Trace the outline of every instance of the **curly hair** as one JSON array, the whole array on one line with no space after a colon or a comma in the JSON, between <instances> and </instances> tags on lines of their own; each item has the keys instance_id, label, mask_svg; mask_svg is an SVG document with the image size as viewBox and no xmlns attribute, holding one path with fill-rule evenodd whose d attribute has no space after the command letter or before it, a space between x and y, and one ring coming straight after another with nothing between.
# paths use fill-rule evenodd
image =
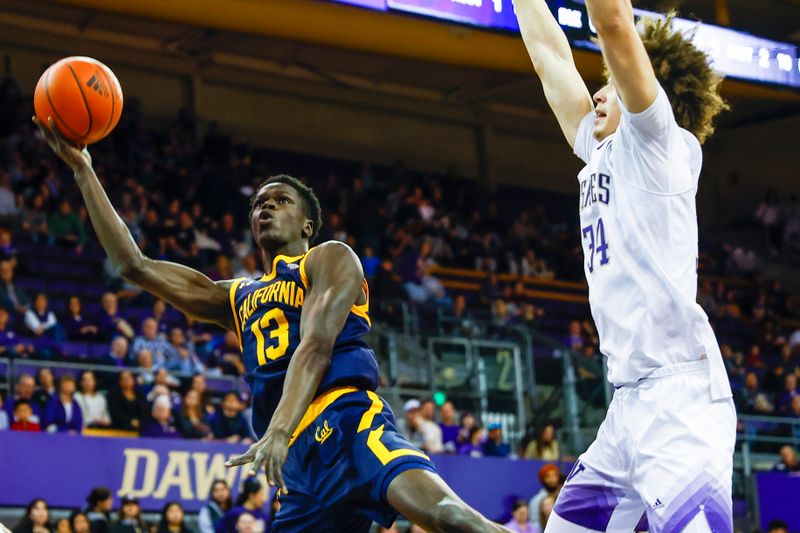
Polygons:
<instances>
[{"instance_id":1,"label":"curly hair","mask_svg":"<svg viewBox=\"0 0 800 533\"><path fill-rule=\"evenodd\" d=\"M658 81L665 91L673 109L677 123L683 128L692 132L702 144L715 130L714 121L718 114L730 108L719 92L719 86L723 78L712 69L708 55L694 46L691 33L673 30L674 11L669 11L663 19L651 18L643 18L639 26L639 34L650 59Z\"/></svg>"},{"instance_id":2,"label":"curly hair","mask_svg":"<svg viewBox=\"0 0 800 533\"><path fill-rule=\"evenodd\" d=\"M312 234L309 238L309 243L313 243L318 235L322 225L321 206L318 198L312 189L296 178L283 174L278 174L268 178L261 183L255 193L250 197L250 217L252 215L258 191L265 186L274 183L282 183L294 188L304 201L306 214L312 223Z\"/></svg>"}]
</instances>

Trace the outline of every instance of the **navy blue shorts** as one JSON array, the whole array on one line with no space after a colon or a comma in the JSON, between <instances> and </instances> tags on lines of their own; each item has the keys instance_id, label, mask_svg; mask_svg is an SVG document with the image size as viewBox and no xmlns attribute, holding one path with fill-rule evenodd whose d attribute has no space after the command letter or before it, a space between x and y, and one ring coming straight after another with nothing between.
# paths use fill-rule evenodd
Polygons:
<instances>
[{"instance_id":1,"label":"navy blue shorts","mask_svg":"<svg viewBox=\"0 0 800 533\"><path fill-rule=\"evenodd\" d=\"M408 442L398 431L393 413L386 402L373 392L344 387L324 393L312 403L292 439L282 474L289 493L280 497L281 506L271 531L280 533L295 532L367 532L373 521L389 527L398 514L387 503L386 492L391 481L401 472L417 468L435 472L435 467L427 456Z\"/></svg>"}]
</instances>

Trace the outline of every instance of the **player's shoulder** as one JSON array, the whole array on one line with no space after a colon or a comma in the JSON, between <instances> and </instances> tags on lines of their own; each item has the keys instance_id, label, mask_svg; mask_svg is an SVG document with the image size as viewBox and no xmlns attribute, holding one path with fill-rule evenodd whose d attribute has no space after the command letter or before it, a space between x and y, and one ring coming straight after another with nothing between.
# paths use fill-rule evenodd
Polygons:
<instances>
[{"instance_id":1,"label":"player's shoulder","mask_svg":"<svg viewBox=\"0 0 800 533\"><path fill-rule=\"evenodd\" d=\"M302 267L305 271L310 273L316 268L356 268L360 271L361 268L360 259L350 246L345 243L340 241L330 240L313 247L309 251L304 258Z\"/></svg>"}]
</instances>

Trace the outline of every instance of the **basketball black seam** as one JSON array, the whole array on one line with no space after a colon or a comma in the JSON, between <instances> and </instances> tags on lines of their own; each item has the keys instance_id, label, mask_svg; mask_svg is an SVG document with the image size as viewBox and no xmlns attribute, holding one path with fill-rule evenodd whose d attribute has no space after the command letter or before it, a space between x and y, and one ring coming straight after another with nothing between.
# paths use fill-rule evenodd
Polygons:
<instances>
[{"instance_id":1,"label":"basketball black seam","mask_svg":"<svg viewBox=\"0 0 800 533\"><path fill-rule=\"evenodd\" d=\"M81 83L74 71L71 65L67 62L67 66L71 72L75 80L83 101L84 102L89 120L89 124L86 133L82 137L82 139L86 137L92 130L93 120L90 108L87 101L82 88Z\"/></svg>"},{"instance_id":2,"label":"basketball black seam","mask_svg":"<svg viewBox=\"0 0 800 533\"><path fill-rule=\"evenodd\" d=\"M76 142L84 138L74 130L70 126L60 115L52 101L51 97L49 93L49 79L51 72L47 71L45 78L45 92L52 111L55 114L57 119L76 137L77 137ZM49 123L48 126L49 129Z\"/></svg>"},{"instance_id":3,"label":"basketball black seam","mask_svg":"<svg viewBox=\"0 0 800 533\"><path fill-rule=\"evenodd\" d=\"M115 98L114 91L110 82L111 81L108 77L103 69L99 69L98 72L102 74L106 81L107 87L111 96L111 112L106 127L103 129L101 137L105 137L110 127L114 117L115 103Z\"/></svg>"}]
</instances>

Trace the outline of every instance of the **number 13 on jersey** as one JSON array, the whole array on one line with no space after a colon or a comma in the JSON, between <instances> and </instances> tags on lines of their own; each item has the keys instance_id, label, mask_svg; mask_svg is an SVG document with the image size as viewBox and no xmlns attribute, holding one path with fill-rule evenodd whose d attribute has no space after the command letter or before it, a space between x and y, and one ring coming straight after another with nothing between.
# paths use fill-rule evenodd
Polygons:
<instances>
[{"instance_id":1,"label":"number 13 on jersey","mask_svg":"<svg viewBox=\"0 0 800 533\"><path fill-rule=\"evenodd\" d=\"M257 349L258 365L266 364L268 360L274 360L284 355L288 349L289 343L289 326L285 315L281 309L277 308L273 308L261 316L260 320L255 321L251 326L251 330L257 340ZM269 342L265 339L264 332L268 332Z\"/></svg>"},{"instance_id":2,"label":"number 13 on jersey","mask_svg":"<svg viewBox=\"0 0 800 533\"><path fill-rule=\"evenodd\" d=\"M588 261L588 269L591 274L594 270L594 266L595 254L599 255L600 266L606 265L609 261L608 252L608 245L606 241L604 226L602 218L598 218L596 225L591 225L587 226L582 229L582 237L584 241L588 241L588 251L586 254Z\"/></svg>"}]
</instances>

